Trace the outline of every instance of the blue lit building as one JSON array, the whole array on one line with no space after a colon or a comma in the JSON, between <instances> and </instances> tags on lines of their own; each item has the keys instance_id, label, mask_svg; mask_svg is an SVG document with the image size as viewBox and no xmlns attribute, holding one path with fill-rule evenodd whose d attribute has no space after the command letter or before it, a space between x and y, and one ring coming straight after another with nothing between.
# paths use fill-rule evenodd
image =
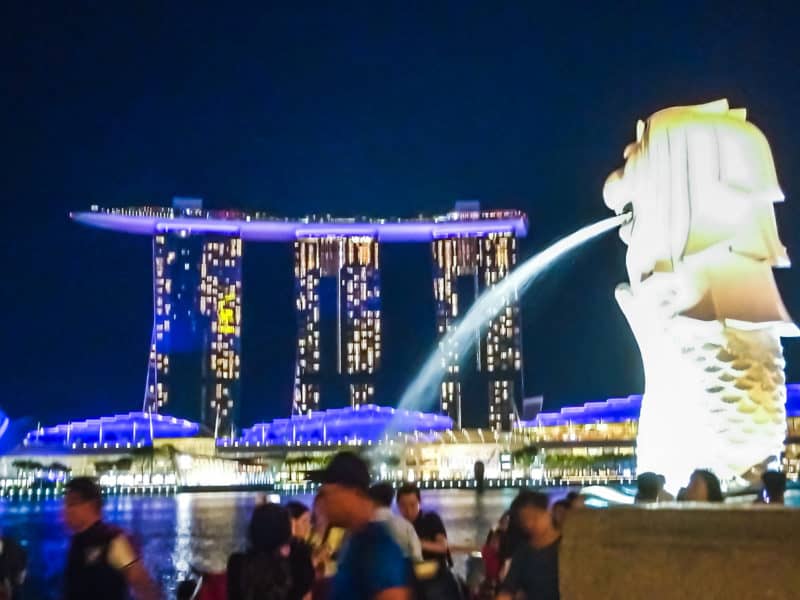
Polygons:
<instances>
[{"instance_id":1,"label":"blue lit building","mask_svg":"<svg viewBox=\"0 0 800 600\"><path fill-rule=\"evenodd\" d=\"M5 413L0 408L0 455L6 454L19 446L24 440L31 425L30 419L13 420Z\"/></svg>"},{"instance_id":2,"label":"blue lit building","mask_svg":"<svg viewBox=\"0 0 800 600\"><path fill-rule=\"evenodd\" d=\"M354 443L358 445L379 443L387 435L419 433L428 434L450 430L453 426L452 419L445 415L416 412L372 405L362 405L354 407L315 412L305 415L296 415L286 419L278 419L268 423L260 423L244 430L240 440L240 444L288 446L298 444L329 445ZM227 440L222 440L223 445L232 444Z\"/></svg>"},{"instance_id":3,"label":"blue lit building","mask_svg":"<svg viewBox=\"0 0 800 600\"><path fill-rule=\"evenodd\" d=\"M50 449L65 448L79 451L87 449L114 449L150 446L156 438L185 438L199 436L202 430L199 424L183 419L158 414L142 412L130 413L90 419L36 429L27 433L23 445L28 448Z\"/></svg>"},{"instance_id":4,"label":"blue lit building","mask_svg":"<svg viewBox=\"0 0 800 600\"><path fill-rule=\"evenodd\" d=\"M614 398L604 401L588 402L580 406L565 407L556 412L541 412L533 419L521 422L520 427L524 428L547 427L555 427L569 425L585 425L605 423L615 423L634 422L638 420L641 407L642 395L632 395L621 398Z\"/></svg>"},{"instance_id":5,"label":"blue lit building","mask_svg":"<svg viewBox=\"0 0 800 600\"><path fill-rule=\"evenodd\" d=\"M578 478L590 476L599 478L624 477L630 478L635 475L636 439L642 400L641 394L597 402L589 402L580 406L566 407L557 412L544 412L529 420L520 423L518 427L529 435L539 454L538 462L543 477L571 477ZM784 448L783 465L789 477L797 479L800 474L800 384L787 384L786 414L787 418L787 435ZM680 445L680 431L675 431L675 444Z\"/></svg>"},{"instance_id":6,"label":"blue lit building","mask_svg":"<svg viewBox=\"0 0 800 600\"><path fill-rule=\"evenodd\" d=\"M642 395L631 395L626 397L609 399L605 401L588 402L580 406L563 407L559 412L540 412L535 418L520 423L520 428L534 428L591 425L632 422L637 423L640 414L642 399ZM787 394L786 409L787 419L800 418L800 384L786 384Z\"/></svg>"}]
</instances>

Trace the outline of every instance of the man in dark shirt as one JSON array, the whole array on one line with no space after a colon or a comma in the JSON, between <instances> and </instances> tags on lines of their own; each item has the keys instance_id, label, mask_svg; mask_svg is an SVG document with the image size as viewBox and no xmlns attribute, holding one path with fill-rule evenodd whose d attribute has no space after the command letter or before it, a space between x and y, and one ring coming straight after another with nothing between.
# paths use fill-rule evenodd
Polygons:
<instances>
[{"instance_id":1,"label":"man in dark shirt","mask_svg":"<svg viewBox=\"0 0 800 600\"><path fill-rule=\"evenodd\" d=\"M413 483L405 483L398 489L396 497L399 513L414 526L421 543L423 560L438 560L441 566L448 567L452 562L450 557L446 529L439 515L433 511L421 511L421 496L419 488Z\"/></svg>"},{"instance_id":2,"label":"man in dark shirt","mask_svg":"<svg viewBox=\"0 0 800 600\"><path fill-rule=\"evenodd\" d=\"M68 553L64 578L64 600L125 600L129 589L137 600L157 600L159 593L125 532L102 521L102 497L100 488L92 478L78 477L67 483L64 501L64 516L66 524L74 533Z\"/></svg>"},{"instance_id":3,"label":"man in dark shirt","mask_svg":"<svg viewBox=\"0 0 800 600\"><path fill-rule=\"evenodd\" d=\"M341 551L336 574L333 580L329 600L409 600L411 596L412 570L410 562L394 540L386 525L376 514L377 507L369 495L370 474L367 465L359 456L349 452L343 452L336 455L325 470L310 474L312 480L321 483L318 499L332 525L346 528L350 534Z\"/></svg>"},{"instance_id":4,"label":"man in dark shirt","mask_svg":"<svg viewBox=\"0 0 800 600\"><path fill-rule=\"evenodd\" d=\"M558 551L560 539L560 533L554 526L552 518L548 510L549 500L547 495L538 492L522 490L511 505L512 519L516 518L522 529L528 536L527 543L518 548L512 557L509 572L501 585L497 600L513 600L521 591L528 600L559 600L558 565Z\"/></svg>"}]
</instances>

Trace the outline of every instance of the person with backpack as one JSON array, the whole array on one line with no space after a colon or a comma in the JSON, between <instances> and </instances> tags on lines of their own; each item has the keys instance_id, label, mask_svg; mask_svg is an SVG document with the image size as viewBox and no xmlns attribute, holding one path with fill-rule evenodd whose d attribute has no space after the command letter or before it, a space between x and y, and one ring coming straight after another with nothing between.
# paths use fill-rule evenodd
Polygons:
<instances>
[{"instance_id":1,"label":"person with backpack","mask_svg":"<svg viewBox=\"0 0 800 600\"><path fill-rule=\"evenodd\" d=\"M249 546L246 551L232 554L228 560L227 577L228 600L309 600L314 577L310 551L306 546L292 544L292 531L289 511L280 505L267 503L255 507L248 529Z\"/></svg>"},{"instance_id":2,"label":"person with backpack","mask_svg":"<svg viewBox=\"0 0 800 600\"><path fill-rule=\"evenodd\" d=\"M64 517L66 524L73 534L68 552L64 577L64 600L126 600L129 590L137 600L157 600L160 596L159 590L150 577L142 562L141 557L127 533L115 526L104 523L102 519L102 492L95 480L88 477L77 477L66 483L64 501Z\"/></svg>"}]
</instances>

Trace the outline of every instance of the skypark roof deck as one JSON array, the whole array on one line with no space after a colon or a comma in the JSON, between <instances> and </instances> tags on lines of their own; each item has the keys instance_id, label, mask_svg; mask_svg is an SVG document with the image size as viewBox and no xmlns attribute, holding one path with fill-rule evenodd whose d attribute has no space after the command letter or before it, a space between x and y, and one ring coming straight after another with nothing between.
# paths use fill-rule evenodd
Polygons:
<instances>
[{"instance_id":1,"label":"skypark roof deck","mask_svg":"<svg viewBox=\"0 0 800 600\"><path fill-rule=\"evenodd\" d=\"M91 211L70 213L72 219L87 226L140 235L155 235L163 233L184 231L188 234L216 234L240 236L244 241L269 242L288 242L308 237L345 236L374 236L379 242L428 242L438 238L479 236L491 233L511 233L523 238L527 233L527 219L524 213L514 210L478 211L455 211L442 216L416 219L343 219L328 217L308 217L300 219L281 219L257 212L229 211L214 211L197 208L180 209L163 207L105 209L94 206Z\"/></svg>"}]
</instances>

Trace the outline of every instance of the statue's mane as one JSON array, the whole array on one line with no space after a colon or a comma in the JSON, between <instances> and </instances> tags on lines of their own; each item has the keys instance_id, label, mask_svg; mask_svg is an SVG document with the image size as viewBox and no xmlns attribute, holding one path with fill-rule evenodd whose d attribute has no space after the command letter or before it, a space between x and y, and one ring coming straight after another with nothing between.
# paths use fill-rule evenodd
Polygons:
<instances>
[{"instance_id":1,"label":"statue's mane","mask_svg":"<svg viewBox=\"0 0 800 600\"><path fill-rule=\"evenodd\" d=\"M655 113L643 124L637 125L637 142L626 150L625 176L631 170L646 169L651 188L669 219L671 256L673 262L703 251L718 243L729 243L735 251L763 260L774 266L788 266L788 258L779 238L772 203L784 200L777 177L770 147L763 133L754 125L746 120L746 109L730 109L726 99L694 106L668 108Z\"/></svg>"}]
</instances>

